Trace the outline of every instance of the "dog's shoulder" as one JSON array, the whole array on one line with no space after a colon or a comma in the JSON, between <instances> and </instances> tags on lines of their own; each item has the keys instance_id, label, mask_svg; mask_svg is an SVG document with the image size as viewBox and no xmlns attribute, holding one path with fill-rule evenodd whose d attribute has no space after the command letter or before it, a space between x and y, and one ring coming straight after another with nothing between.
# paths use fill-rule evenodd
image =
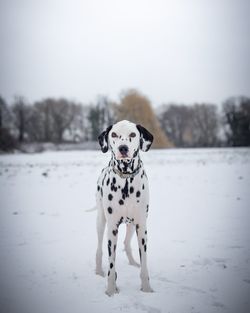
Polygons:
<instances>
[{"instance_id":1,"label":"dog's shoulder","mask_svg":"<svg viewBox=\"0 0 250 313\"><path fill-rule=\"evenodd\" d=\"M102 186L105 179L109 176L110 172L110 167L108 166L104 168L103 168L99 176L97 183L98 185Z\"/></svg>"}]
</instances>

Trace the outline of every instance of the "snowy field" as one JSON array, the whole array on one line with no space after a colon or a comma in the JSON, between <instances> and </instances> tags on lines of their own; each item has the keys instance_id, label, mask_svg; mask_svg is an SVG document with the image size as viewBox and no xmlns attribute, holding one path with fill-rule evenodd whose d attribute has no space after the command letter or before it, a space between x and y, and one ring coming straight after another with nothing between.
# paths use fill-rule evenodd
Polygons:
<instances>
[{"instance_id":1,"label":"snowy field","mask_svg":"<svg viewBox=\"0 0 250 313\"><path fill-rule=\"evenodd\" d=\"M215 312L246 313L250 311L250 149L199 149L197 150L152 150L142 155L150 183L151 197L148 224L148 263L152 286L155 292L151 294L145 294L140 291L139 269L128 265L123 246L125 226L120 225L117 259L118 285L121 292L113 297L105 296L106 278L94 275L96 242L97 242L95 224L96 212L84 212L95 205L96 180L102 168L107 164L109 156L98 151L72 152L51 152L29 155L24 154L0 156L0 289L0 313L87 313L91 312L158 313L208 313ZM133 251L138 261L137 242L133 238ZM107 271L107 250L104 245L104 267Z\"/></svg>"}]
</instances>

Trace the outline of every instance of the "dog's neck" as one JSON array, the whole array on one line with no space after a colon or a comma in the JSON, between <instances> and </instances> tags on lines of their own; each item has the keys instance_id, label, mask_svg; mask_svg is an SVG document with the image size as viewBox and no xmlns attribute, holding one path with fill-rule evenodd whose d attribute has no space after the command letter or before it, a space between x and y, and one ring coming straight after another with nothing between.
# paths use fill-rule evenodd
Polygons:
<instances>
[{"instance_id":1,"label":"dog's neck","mask_svg":"<svg viewBox=\"0 0 250 313\"><path fill-rule=\"evenodd\" d=\"M109 166L111 166L116 173L120 173L124 175L130 175L137 174L139 170L142 166L142 162L138 154L128 162L125 160L118 160L114 157L113 153L110 161Z\"/></svg>"}]
</instances>

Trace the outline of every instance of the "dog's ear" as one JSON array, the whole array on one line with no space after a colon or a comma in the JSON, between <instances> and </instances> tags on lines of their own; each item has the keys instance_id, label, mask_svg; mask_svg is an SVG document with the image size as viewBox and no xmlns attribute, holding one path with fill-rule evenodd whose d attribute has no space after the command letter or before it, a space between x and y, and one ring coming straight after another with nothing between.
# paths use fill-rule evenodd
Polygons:
<instances>
[{"instance_id":1,"label":"dog's ear","mask_svg":"<svg viewBox=\"0 0 250 313\"><path fill-rule=\"evenodd\" d=\"M137 128L140 134L140 149L145 152L149 150L153 142L153 136L147 129L140 125L136 125Z\"/></svg>"},{"instance_id":2,"label":"dog's ear","mask_svg":"<svg viewBox=\"0 0 250 313\"><path fill-rule=\"evenodd\" d=\"M107 152L109 147L108 140L108 135L112 127L112 125L110 126L98 136L98 140L101 147L102 152L105 153Z\"/></svg>"}]
</instances>

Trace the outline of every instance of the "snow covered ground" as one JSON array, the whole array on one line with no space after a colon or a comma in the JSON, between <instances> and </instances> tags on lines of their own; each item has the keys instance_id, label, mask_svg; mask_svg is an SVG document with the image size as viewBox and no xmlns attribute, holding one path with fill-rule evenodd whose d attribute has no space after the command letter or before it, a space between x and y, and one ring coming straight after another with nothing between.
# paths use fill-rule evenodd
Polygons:
<instances>
[{"instance_id":1,"label":"snow covered ground","mask_svg":"<svg viewBox=\"0 0 250 313\"><path fill-rule=\"evenodd\" d=\"M125 226L121 224L117 253L117 265L119 294L110 298L105 295L106 278L102 278L94 274L96 241L97 243L95 224L96 212L84 212L95 205L96 180L101 170L108 162L109 155L97 151L71 152L49 152L31 155L21 154L0 156L0 313L63 313L108 312L197 313L223 312L238 313L250 313L250 149L199 149L197 150L152 150L142 155L149 179L151 196L148 224L148 259L151 282L155 292L151 294L145 294L140 291L139 269L129 266L123 248ZM138 260L138 250L135 237L133 243L134 254ZM107 250L104 245L104 266L107 270Z\"/></svg>"}]
</instances>

